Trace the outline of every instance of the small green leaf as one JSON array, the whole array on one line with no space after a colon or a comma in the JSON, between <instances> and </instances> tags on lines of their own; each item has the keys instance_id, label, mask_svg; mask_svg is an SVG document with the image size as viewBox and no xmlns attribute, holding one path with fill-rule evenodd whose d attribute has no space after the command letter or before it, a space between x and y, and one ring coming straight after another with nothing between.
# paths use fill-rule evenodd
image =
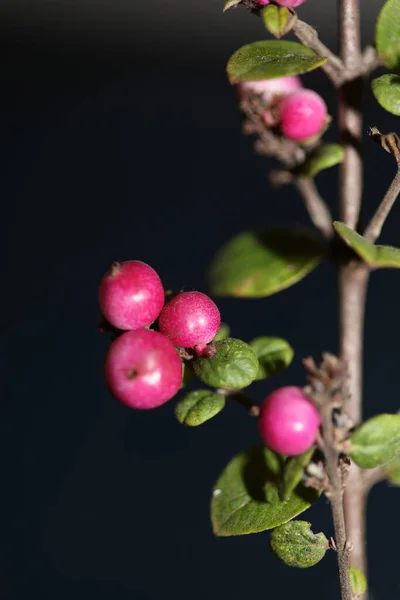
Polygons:
<instances>
[{"instance_id":1,"label":"small green leaf","mask_svg":"<svg viewBox=\"0 0 400 600\"><path fill-rule=\"evenodd\" d=\"M243 1L241 0L225 0L223 11L224 12L225 12L229 9L235 7Z\"/></svg>"},{"instance_id":2,"label":"small green leaf","mask_svg":"<svg viewBox=\"0 0 400 600\"><path fill-rule=\"evenodd\" d=\"M209 272L210 287L213 293L224 296L245 297L252 298L269 296L293 285L310 273L321 261L325 253L324 247L313 231L305 230L267 230L259 232L253 231L243 232L232 239L222 248L212 262Z\"/></svg>"},{"instance_id":3,"label":"small green leaf","mask_svg":"<svg viewBox=\"0 0 400 600\"><path fill-rule=\"evenodd\" d=\"M226 338L215 343L216 353L212 358L198 357L192 362L193 368L197 376L205 383L211 387L218 388L225 388L240 389L248 386L254 381L257 375L259 365L258 360L255 354L248 344L240 340L232 338Z\"/></svg>"},{"instance_id":4,"label":"small green leaf","mask_svg":"<svg viewBox=\"0 0 400 600\"><path fill-rule=\"evenodd\" d=\"M286 7L274 4L270 4L260 12L267 30L278 39L290 32L297 20L297 16L295 12L290 10Z\"/></svg>"},{"instance_id":5,"label":"small green leaf","mask_svg":"<svg viewBox=\"0 0 400 600\"><path fill-rule=\"evenodd\" d=\"M333 225L338 234L358 255L362 260L372 268L400 268L400 249L388 246L375 245L368 241L356 232L340 222L334 222Z\"/></svg>"},{"instance_id":6,"label":"small green leaf","mask_svg":"<svg viewBox=\"0 0 400 600\"><path fill-rule=\"evenodd\" d=\"M352 435L349 441L350 447L348 452L350 456L359 467L366 469L373 468L384 464L391 460L400 450L400 415L381 414L363 423Z\"/></svg>"},{"instance_id":7,"label":"small green leaf","mask_svg":"<svg viewBox=\"0 0 400 600\"><path fill-rule=\"evenodd\" d=\"M283 562L292 567L303 568L311 567L320 562L329 548L329 544L326 537L323 533L313 534L310 523L302 521L292 521L274 529L271 534L271 546L273 551Z\"/></svg>"},{"instance_id":8,"label":"small green leaf","mask_svg":"<svg viewBox=\"0 0 400 600\"><path fill-rule=\"evenodd\" d=\"M350 582L353 594L359 596L365 593L367 589L367 580L363 572L359 569L351 566L349 570L350 576Z\"/></svg>"},{"instance_id":9,"label":"small green leaf","mask_svg":"<svg viewBox=\"0 0 400 600\"><path fill-rule=\"evenodd\" d=\"M189 426L198 426L209 420L218 414L225 407L225 398L219 394L213 392L209 390L197 390L189 393L182 399L177 404L175 408L175 414L178 421L182 424Z\"/></svg>"},{"instance_id":10,"label":"small green leaf","mask_svg":"<svg viewBox=\"0 0 400 600\"><path fill-rule=\"evenodd\" d=\"M388 480L392 485L400 487L400 451L393 459L386 464L384 468L386 476Z\"/></svg>"},{"instance_id":11,"label":"small green leaf","mask_svg":"<svg viewBox=\"0 0 400 600\"><path fill-rule=\"evenodd\" d=\"M280 338L268 337L258 337L251 341L249 345L255 353L259 361L259 369L256 379L260 380L268 378L278 373L288 367L293 360L294 352L292 348L286 340Z\"/></svg>"},{"instance_id":12,"label":"small green leaf","mask_svg":"<svg viewBox=\"0 0 400 600\"><path fill-rule=\"evenodd\" d=\"M388 0L384 5L379 15L377 22L375 39L378 56L383 59L385 66L395 71L400 70L400 0Z\"/></svg>"},{"instance_id":13,"label":"small green leaf","mask_svg":"<svg viewBox=\"0 0 400 600\"><path fill-rule=\"evenodd\" d=\"M371 84L372 90L377 100L382 107L389 112L400 117L400 76L393 74L385 74L373 80Z\"/></svg>"},{"instance_id":14,"label":"small green leaf","mask_svg":"<svg viewBox=\"0 0 400 600\"><path fill-rule=\"evenodd\" d=\"M290 520L307 509L320 496L317 491L300 484L285 502L279 500L278 485L283 458L265 447L256 447L238 454L227 466L215 484L211 505L211 516L214 534L218 536L227 536L242 535L264 531L278 526Z\"/></svg>"},{"instance_id":15,"label":"small green leaf","mask_svg":"<svg viewBox=\"0 0 400 600\"><path fill-rule=\"evenodd\" d=\"M321 171L332 167L342 162L344 157L344 150L342 146L337 144L320 144L315 151L311 153L303 164L300 169L301 174L307 177L314 177Z\"/></svg>"},{"instance_id":16,"label":"small green leaf","mask_svg":"<svg viewBox=\"0 0 400 600\"><path fill-rule=\"evenodd\" d=\"M230 326L224 323L221 323L218 333L212 341L215 342L219 341L228 337L230 333Z\"/></svg>"},{"instance_id":17,"label":"small green leaf","mask_svg":"<svg viewBox=\"0 0 400 600\"><path fill-rule=\"evenodd\" d=\"M311 49L296 42L281 40L269 40L255 42L242 47L233 54L229 60L227 67L227 71L230 82L234 84L245 81L263 80L304 73L315 69L326 62L327 58L321 58Z\"/></svg>"},{"instance_id":18,"label":"small green leaf","mask_svg":"<svg viewBox=\"0 0 400 600\"><path fill-rule=\"evenodd\" d=\"M287 458L284 465L283 470L282 478L280 486L280 496L282 500L286 500L301 481L305 469L309 463L314 452L315 448L313 447L300 455Z\"/></svg>"}]
</instances>

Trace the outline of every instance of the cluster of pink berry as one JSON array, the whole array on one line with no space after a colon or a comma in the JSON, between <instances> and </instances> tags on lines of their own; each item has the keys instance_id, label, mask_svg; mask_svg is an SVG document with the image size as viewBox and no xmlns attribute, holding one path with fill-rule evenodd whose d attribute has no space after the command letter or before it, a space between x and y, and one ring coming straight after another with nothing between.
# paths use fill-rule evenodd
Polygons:
<instances>
[{"instance_id":1,"label":"cluster of pink berry","mask_svg":"<svg viewBox=\"0 0 400 600\"><path fill-rule=\"evenodd\" d=\"M262 116L265 124L271 127L278 127L283 135L295 141L300 142L321 134L327 125L329 119L325 102L315 91L303 88L299 77L294 76L285 77L267 80L244 82L238 85L239 93L242 97L249 93L261 95L262 102L267 108Z\"/></svg>"},{"instance_id":2,"label":"cluster of pink berry","mask_svg":"<svg viewBox=\"0 0 400 600\"><path fill-rule=\"evenodd\" d=\"M180 293L165 304L165 292L160 278L154 269L142 262L133 260L121 263L115 263L102 279L99 292L100 307L105 318L118 332L118 336L111 344L106 358L105 367L106 380L113 395L124 404L137 409L149 409L158 407L174 397L182 386L183 368L181 357L189 348L194 355L210 358L214 355L208 350L220 327L220 313L214 302L206 295L197 291ZM302 453L314 444L320 421L318 411L299 387L283 387L270 394L263 402L259 418L259 432L265 444L273 450L288 456Z\"/></svg>"},{"instance_id":3,"label":"cluster of pink berry","mask_svg":"<svg viewBox=\"0 0 400 600\"><path fill-rule=\"evenodd\" d=\"M139 409L150 409L161 405L175 396L182 384L183 368L182 362L176 348L192 348L197 355L207 355L207 345L216 335L220 326L220 313L214 302L207 296L199 292L187 292L177 295L165 305L165 292L160 278L154 269L142 262L133 260L121 263L114 263L110 271L105 274L101 282L99 293L100 308L106 320L116 329L124 331L110 346L105 365L106 379L111 391L115 397L128 406ZM158 319L158 331L148 328Z\"/></svg>"}]
</instances>

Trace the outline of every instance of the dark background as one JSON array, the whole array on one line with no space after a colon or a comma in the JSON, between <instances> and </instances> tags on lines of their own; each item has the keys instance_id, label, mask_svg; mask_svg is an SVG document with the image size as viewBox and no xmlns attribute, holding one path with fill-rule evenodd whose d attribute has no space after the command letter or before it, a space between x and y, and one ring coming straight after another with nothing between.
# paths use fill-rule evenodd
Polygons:
<instances>
[{"instance_id":1,"label":"dark background","mask_svg":"<svg viewBox=\"0 0 400 600\"><path fill-rule=\"evenodd\" d=\"M204 289L204 270L219 246L235 232L263 224L308 223L307 216L293 188L277 192L268 185L266 161L254 155L251 140L242 136L235 96L224 75L225 61L239 45L263 37L261 23L241 9L222 15L218 0L48 2L11 0L0 3L1 63L2 219L6 256L2 280L1 341L3 382L0 422L2 464L1 588L3 600L20 600L33 597L55 600L120 600L286 598L306 596L310 600L339 598L333 552L313 570L290 570L275 559L269 550L268 533L229 539L214 539L209 522L210 489L222 468L236 452L259 441L254 422L236 405L196 431L183 428L174 420L172 402L153 412L134 412L113 401L103 384L102 365L108 342L95 330L98 318L97 289L100 278L113 260L142 259L157 269L168 289ZM252 386L257 401L279 384L305 382L300 357L336 350L336 300L333 268L326 264L294 288L263 301L220 300L219 305L235 336L248 340L258 334L285 336L293 345L298 356L289 370L274 380ZM398 353L400 280L397 272L385 271L373 275L367 309L365 372L365 415L399 409ZM380 484L371 495L368 513L370 580L374 600L399 598L399 491ZM366 139L364 216L372 213L395 171L394 161L376 145ZM335 48L335 2L310 0L298 10L302 17L320 28L322 38ZM366 125L376 125L384 131L399 130L398 121L379 108L366 85ZM332 534L329 510L323 499L306 514L316 531ZM304 83L323 94L334 115L336 98L322 71L304 76ZM318 176L321 190L336 215L336 169ZM362 2L365 41L371 41L374 19L383 1ZM384 231L382 242L400 245L398 205ZM334 125L326 137L336 139Z\"/></svg>"}]
</instances>

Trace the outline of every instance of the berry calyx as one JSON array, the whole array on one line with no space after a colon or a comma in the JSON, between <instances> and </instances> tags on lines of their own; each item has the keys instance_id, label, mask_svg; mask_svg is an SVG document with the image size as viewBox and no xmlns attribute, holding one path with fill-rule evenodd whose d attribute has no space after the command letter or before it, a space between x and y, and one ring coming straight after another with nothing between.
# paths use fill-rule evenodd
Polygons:
<instances>
[{"instance_id":1,"label":"berry calyx","mask_svg":"<svg viewBox=\"0 0 400 600\"><path fill-rule=\"evenodd\" d=\"M200 344L207 344L214 338L219 329L221 320L219 311L215 303L206 295L200 292L185 292L178 295L165 305L159 317L159 329L177 347L191 348Z\"/></svg>"},{"instance_id":2,"label":"berry calyx","mask_svg":"<svg viewBox=\"0 0 400 600\"><path fill-rule=\"evenodd\" d=\"M157 407L169 400L179 391L182 381L182 363L174 347L169 340L160 333L145 328L124 333L111 344L105 361L105 374L107 383L113 396L124 404L137 409L149 409Z\"/></svg>"},{"instance_id":3,"label":"berry calyx","mask_svg":"<svg viewBox=\"0 0 400 600\"><path fill-rule=\"evenodd\" d=\"M280 125L282 133L287 137L296 141L302 141L321 133L325 126L327 121L327 108L325 102L314 90L302 89L286 97L280 105Z\"/></svg>"},{"instance_id":4,"label":"berry calyx","mask_svg":"<svg viewBox=\"0 0 400 600\"><path fill-rule=\"evenodd\" d=\"M164 291L162 283L156 271L146 263L135 260L119 263L114 263L109 272L105 274L100 284L99 295L100 308L106 319L115 327L122 330L135 330L151 324L158 317L164 304Z\"/></svg>"},{"instance_id":5,"label":"berry calyx","mask_svg":"<svg viewBox=\"0 0 400 600\"><path fill-rule=\"evenodd\" d=\"M289 386L278 389L265 398L262 404L258 422L259 432L266 446L279 453L288 456L293 456L301 454L310 448L314 444L320 423L320 417L316 408L300 387Z\"/></svg>"}]
</instances>

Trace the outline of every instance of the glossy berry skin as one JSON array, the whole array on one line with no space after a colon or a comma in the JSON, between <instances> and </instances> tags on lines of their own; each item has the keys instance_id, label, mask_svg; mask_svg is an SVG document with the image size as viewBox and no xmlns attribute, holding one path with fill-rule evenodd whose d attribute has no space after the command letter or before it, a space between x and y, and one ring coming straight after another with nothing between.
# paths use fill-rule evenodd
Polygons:
<instances>
[{"instance_id":1,"label":"glossy berry skin","mask_svg":"<svg viewBox=\"0 0 400 600\"><path fill-rule=\"evenodd\" d=\"M159 318L159 329L176 347L191 348L199 344L206 344L212 340L218 332L221 320L219 311L215 303L206 295L200 292L193 291L181 293L168 302L162 311Z\"/></svg>"},{"instance_id":2,"label":"glossy berry skin","mask_svg":"<svg viewBox=\"0 0 400 600\"><path fill-rule=\"evenodd\" d=\"M307 0L274 0L275 4L286 7L293 8L297 7L304 3Z\"/></svg>"},{"instance_id":3,"label":"glossy berry skin","mask_svg":"<svg viewBox=\"0 0 400 600\"><path fill-rule=\"evenodd\" d=\"M274 103L278 99L286 96L302 88L302 84L300 78L296 76L286 76L284 77L266 80L252 81L243 82L237 85L237 89L241 97L247 92L253 92L259 94L263 94L263 100L268 103Z\"/></svg>"},{"instance_id":4,"label":"glossy berry skin","mask_svg":"<svg viewBox=\"0 0 400 600\"><path fill-rule=\"evenodd\" d=\"M176 350L169 340L160 333L146 329L140 329L124 333L115 340L111 345L108 352L105 365L105 377L111 392L120 402L136 409L149 409L157 407L169 400L179 391L182 381L182 364Z\"/></svg>"},{"instance_id":5,"label":"glossy berry skin","mask_svg":"<svg viewBox=\"0 0 400 600\"><path fill-rule=\"evenodd\" d=\"M321 133L325 126L327 118L327 108L323 99L315 92L311 90L304 89L293 93L285 98L280 105L281 132L287 137L296 141L301 141Z\"/></svg>"},{"instance_id":6,"label":"glossy berry skin","mask_svg":"<svg viewBox=\"0 0 400 600\"><path fill-rule=\"evenodd\" d=\"M115 327L122 330L135 330L151 324L158 317L164 304L164 291L162 283L156 271L144 262L134 260L114 264L109 272L105 274L100 284L99 295L100 308L105 318Z\"/></svg>"},{"instance_id":7,"label":"glossy berry skin","mask_svg":"<svg viewBox=\"0 0 400 600\"><path fill-rule=\"evenodd\" d=\"M262 404L258 422L260 434L266 446L279 453L288 456L293 456L301 454L310 448L315 441L320 422L320 417L318 411L301 389L293 386L289 386L278 389L265 398Z\"/></svg>"}]
</instances>

